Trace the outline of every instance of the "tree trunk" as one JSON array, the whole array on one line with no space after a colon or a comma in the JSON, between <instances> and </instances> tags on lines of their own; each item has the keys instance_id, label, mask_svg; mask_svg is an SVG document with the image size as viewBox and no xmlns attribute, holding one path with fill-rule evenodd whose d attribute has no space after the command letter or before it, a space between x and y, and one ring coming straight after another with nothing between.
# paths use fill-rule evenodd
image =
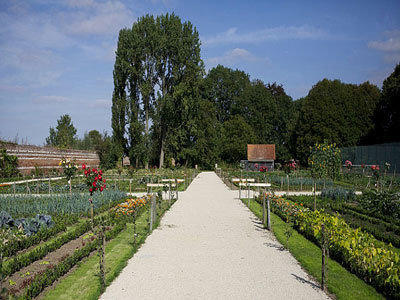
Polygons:
<instances>
[{"instance_id":1,"label":"tree trunk","mask_svg":"<svg viewBox=\"0 0 400 300\"><path fill-rule=\"evenodd\" d=\"M145 106L145 139L146 151L148 151L148 146L149 128L149 99L147 99ZM146 158L145 165L145 166L146 171L149 167L149 164L147 156Z\"/></svg>"},{"instance_id":2,"label":"tree trunk","mask_svg":"<svg viewBox=\"0 0 400 300\"><path fill-rule=\"evenodd\" d=\"M159 165L160 170L163 166L164 162L164 152L165 148L164 150L165 144L165 135L162 129L161 145L160 155L159 164Z\"/></svg>"}]
</instances>

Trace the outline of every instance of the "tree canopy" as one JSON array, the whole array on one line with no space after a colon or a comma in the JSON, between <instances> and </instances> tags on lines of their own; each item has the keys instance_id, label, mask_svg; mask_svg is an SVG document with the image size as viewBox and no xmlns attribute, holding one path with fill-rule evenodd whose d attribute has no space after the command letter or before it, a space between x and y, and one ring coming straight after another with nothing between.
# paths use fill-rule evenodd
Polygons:
<instances>
[{"instance_id":1,"label":"tree canopy","mask_svg":"<svg viewBox=\"0 0 400 300\"><path fill-rule=\"evenodd\" d=\"M71 117L67 114L60 117L57 121L56 129L50 126L49 135L46 139L46 145L51 146L65 148L70 148L74 147L77 138L76 135L77 130L74 126L72 122Z\"/></svg>"}]
</instances>

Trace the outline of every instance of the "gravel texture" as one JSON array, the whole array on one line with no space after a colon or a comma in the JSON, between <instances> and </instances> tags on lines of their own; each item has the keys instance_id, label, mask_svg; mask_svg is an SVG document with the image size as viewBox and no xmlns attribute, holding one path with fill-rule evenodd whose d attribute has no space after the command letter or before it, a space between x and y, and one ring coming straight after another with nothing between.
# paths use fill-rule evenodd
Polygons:
<instances>
[{"instance_id":1,"label":"gravel texture","mask_svg":"<svg viewBox=\"0 0 400 300\"><path fill-rule=\"evenodd\" d=\"M304 299L329 299L300 267L298 263L276 240L272 234L264 229L258 220L222 182L214 172L203 172L197 176L186 192L179 193L179 199L164 216L159 227L153 232L118 277L107 289L100 299L105 300L132 299Z\"/></svg>"}]
</instances>

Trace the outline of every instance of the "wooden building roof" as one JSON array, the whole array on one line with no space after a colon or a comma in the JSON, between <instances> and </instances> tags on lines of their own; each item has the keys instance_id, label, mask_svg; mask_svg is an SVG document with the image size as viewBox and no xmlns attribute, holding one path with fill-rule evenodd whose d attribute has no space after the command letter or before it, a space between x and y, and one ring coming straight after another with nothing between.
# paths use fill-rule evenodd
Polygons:
<instances>
[{"instance_id":1,"label":"wooden building roof","mask_svg":"<svg viewBox=\"0 0 400 300\"><path fill-rule=\"evenodd\" d=\"M275 152L275 144L248 144L247 147L247 158L250 162L251 161L275 160L276 159Z\"/></svg>"}]
</instances>

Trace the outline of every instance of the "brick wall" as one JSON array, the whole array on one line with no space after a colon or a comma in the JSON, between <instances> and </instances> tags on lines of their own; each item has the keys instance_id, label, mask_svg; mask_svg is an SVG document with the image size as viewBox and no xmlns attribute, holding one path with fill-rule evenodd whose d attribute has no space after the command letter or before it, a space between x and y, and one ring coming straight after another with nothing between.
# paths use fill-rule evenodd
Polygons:
<instances>
[{"instance_id":1,"label":"brick wall","mask_svg":"<svg viewBox=\"0 0 400 300\"><path fill-rule=\"evenodd\" d=\"M93 151L66 149L62 149L46 147L41 147L28 145L0 144L0 148L6 148L7 154L17 156L18 160L18 168L21 174L29 174L35 172L35 165L47 174L50 170L57 169L60 173L62 168L59 165L60 160L63 158L74 160L79 167L84 163L90 167L98 167L100 162L97 153Z\"/></svg>"}]
</instances>

